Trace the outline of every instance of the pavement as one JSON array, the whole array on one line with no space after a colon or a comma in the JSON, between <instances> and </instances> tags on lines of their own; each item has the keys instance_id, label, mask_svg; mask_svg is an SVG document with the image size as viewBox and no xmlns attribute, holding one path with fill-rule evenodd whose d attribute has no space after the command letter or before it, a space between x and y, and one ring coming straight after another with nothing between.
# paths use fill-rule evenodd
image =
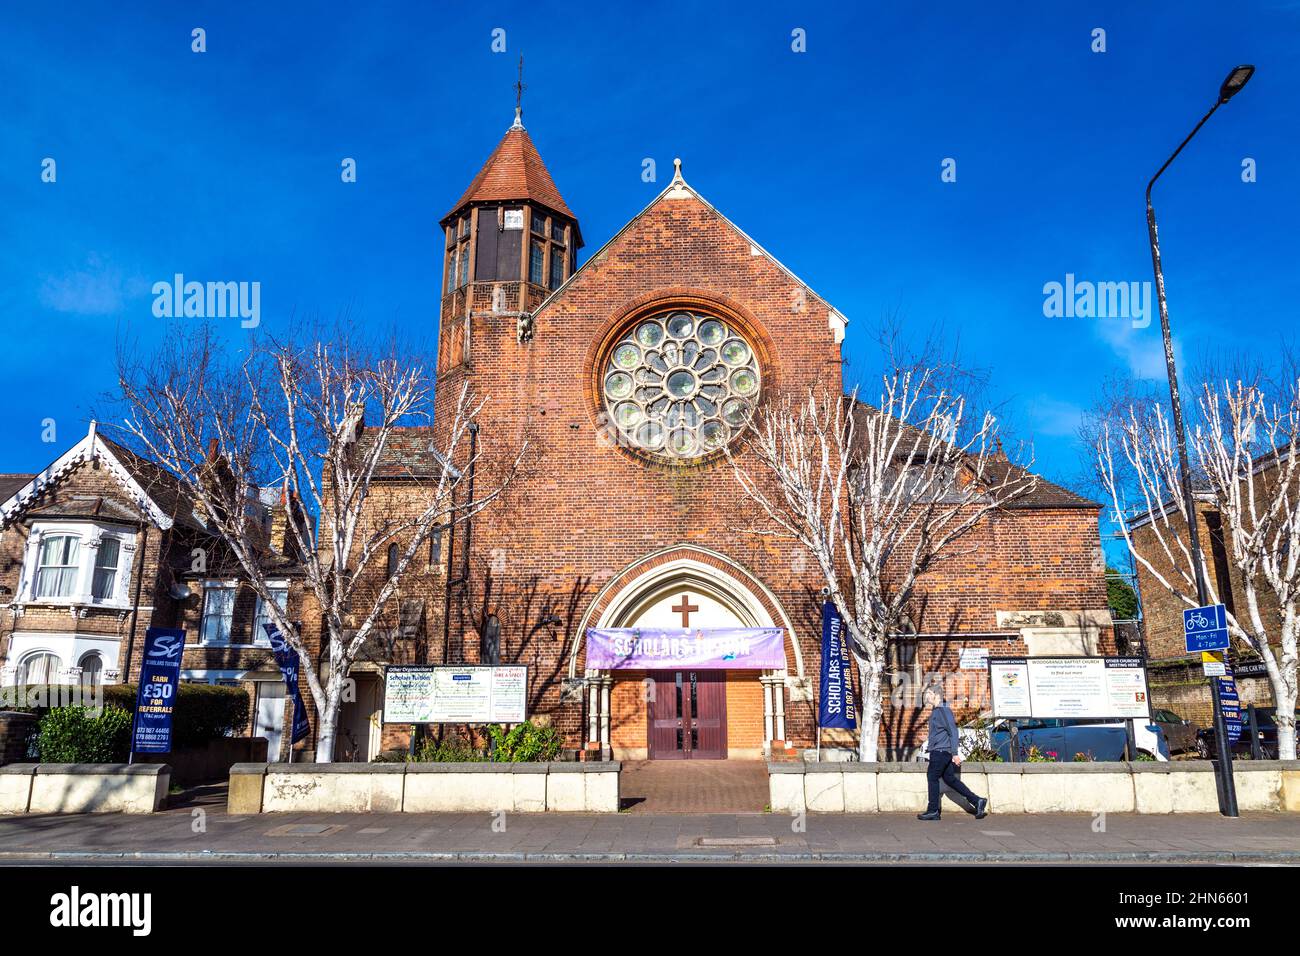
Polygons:
<instances>
[{"instance_id":1,"label":"pavement","mask_svg":"<svg viewBox=\"0 0 1300 956\"><path fill-rule=\"evenodd\" d=\"M1155 815L1111 814L991 815L980 822L949 807L939 822L921 822L912 814L811 814L801 818L763 812L661 813L633 810L615 814L341 814L295 813L232 816L224 812L224 787L198 788L170 800L171 808L152 815L25 815L0 818L0 864L222 864L313 863L327 864L566 863L825 863L1264 864L1300 865L1300 814L1247 813L1236 819L1200 814Z\"/></svg>"}]
</instances>

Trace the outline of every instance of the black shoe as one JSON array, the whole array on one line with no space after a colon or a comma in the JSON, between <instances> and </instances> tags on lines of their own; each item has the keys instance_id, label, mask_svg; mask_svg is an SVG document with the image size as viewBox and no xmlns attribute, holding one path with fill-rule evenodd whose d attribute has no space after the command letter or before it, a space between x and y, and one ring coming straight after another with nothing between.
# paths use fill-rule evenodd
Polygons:
<instances>
[{"instance_id":1,"label":"black shoe","mask_svg":"<svg viewBox=\"0 0 1300 956\"><path fill-rule=\"evenodd\" d=\"M984 819L988 814L988 798L981 798L977 800L975 808L975 819Z\"/></svg>"},{"instance_id":2,"label":"black shoe","mask_svg":"<svg viewBox=\"0 0 1300 956\"><path fill-rule=\"evenodd\" d=\"M928 821L937 821L941 819L940 811L928 811L917 815L917 820Z\"/></svg>"}]
</instances>

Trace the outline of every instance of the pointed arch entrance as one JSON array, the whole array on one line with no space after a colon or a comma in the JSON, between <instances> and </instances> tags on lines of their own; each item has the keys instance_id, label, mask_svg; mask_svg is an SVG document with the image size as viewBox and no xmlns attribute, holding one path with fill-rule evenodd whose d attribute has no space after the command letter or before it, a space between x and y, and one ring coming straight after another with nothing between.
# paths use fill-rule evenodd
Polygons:
<instances>
[{"instance_id":1,"label":"pointed arch entrance","mask_svg":"<svg viewBox=\"0 0 1300 956\"><path fill-rule=\"evenodd\" d=\"M759 758L770 752L772 741L785 739L785 680L787 673L802 675L802 659L787 616L772 592L745 568L722 554L697 547L677 547L648 555L621 571L601 590L585 616L571 655L570 672L575 676L581 658L587 695L588 747L620 760ZM698 638L743 629L777 630L779 666L746 667L743 658L676 666L676 662L595 667L586 662L585 643L590 628Z\"/></svg>"}]
</instances>

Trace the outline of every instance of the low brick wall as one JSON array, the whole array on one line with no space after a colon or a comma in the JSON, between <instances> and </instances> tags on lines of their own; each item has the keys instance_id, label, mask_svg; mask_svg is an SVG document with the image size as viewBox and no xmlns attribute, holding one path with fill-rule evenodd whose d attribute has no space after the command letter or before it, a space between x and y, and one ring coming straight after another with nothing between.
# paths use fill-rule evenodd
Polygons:
<instances>
[{"instance_id":1,"label":"low brick wall","mask_svg":"<svg viewBox=\"0 0 1300 956\"><path fill-rule=\"evenodd\" d=\"M1169 762L1007 763L963 762L960 779L977 794L988 797L992 813L1107 812L1167 813L1178 812L1214 813L1219 811L1215 765L1208 761ZM768 764L770 805L773 812L921 812L927 807L926 763L820 763L784 762ZM1239 810L1300 812L1300 761L1240 761L1233 765ZM943 809L965 808L961 801L944 788Z\"/></svg>"},{"instance_id":2,"label":"low brick wall","mask_svg":"<svg viewBox=\"0 0 1300 956\"><path fill-rule=\"evenodd\" d=\"M286 764L240 763L231 767L227 809L233 814L272 812L443 812L484 811L541 812L545 811L617 813L619 806L619 765L618 761L534 763L378 763Z\"/></svg>"},{"instance_id":3,"label":"low brick wall","mask_svg":"<svg viewBox=\"0 0 1300 956\"><path fill-rule=\"evenodd\" d=\"M169 789L171 768L164 764L15 764L0 767L0 814L37 813L99 813L103 812L148 813L161 809Z\"/></svg>"}]
</instances>

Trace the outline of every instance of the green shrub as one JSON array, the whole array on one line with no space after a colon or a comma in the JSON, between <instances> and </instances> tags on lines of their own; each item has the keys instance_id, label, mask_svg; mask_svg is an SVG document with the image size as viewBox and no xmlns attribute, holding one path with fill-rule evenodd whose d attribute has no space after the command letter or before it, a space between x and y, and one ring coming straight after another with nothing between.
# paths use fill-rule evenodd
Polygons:
<instances>
[{"instance_id":1,"label":"green shrub","mask_svg":"<svg viewBox=\"0 0 1300 956\"><path fill-rule=\"evenodd\" d=\"M49 763L121 763L126 761L128 755L132 718L129 712L116 706L106 707L96 716L86 707L59 707L51 709L40 719L38 735L39 761Z\"/></svg>"},{"instance_id":2,"label":"green shrub","mask_svg":"<svg viewBox=\"0 0 1300 956\"><path fill-rule=\"evenodd\" d=\"M475 747L471 742L457 735L453 735L440 741L427 739L421 743L411 760L415 762L483 762L488 759L486 751Z\"/></svg>"},{"instance_id":3,"label":"green shrub","mask_svg":"<svg viewBox=\"0 0 1300 956\"><path fill-rule=\"evenodd\" d=\"M492 743L491 759L495 762L529 762L554 760L563 747L563 739L552 725L539 726L529 721L515 726L507 732L500 725L494 724L488 726L487 730Z\"/></svg>"},{"instance_id":4,"label":"green shrub","mask_svg":"<svg viewBox=\"0 0 1300 956\"><path fill-rule=\"evenodd\" d=\"M243 688L181 683L177 689L177 699L173 714L173 749L204 746L210 740L246 731L250 712L250 697ZM68 704L90 703L79 687L67 685L27 685L14 688L4 688L4 708L32 713L40 718L56 709L68 709ZM137 690L135 684L116 684L100 687L103 707L124 710L129 715L134 714Z\"/></svg>"}]
</instances>

